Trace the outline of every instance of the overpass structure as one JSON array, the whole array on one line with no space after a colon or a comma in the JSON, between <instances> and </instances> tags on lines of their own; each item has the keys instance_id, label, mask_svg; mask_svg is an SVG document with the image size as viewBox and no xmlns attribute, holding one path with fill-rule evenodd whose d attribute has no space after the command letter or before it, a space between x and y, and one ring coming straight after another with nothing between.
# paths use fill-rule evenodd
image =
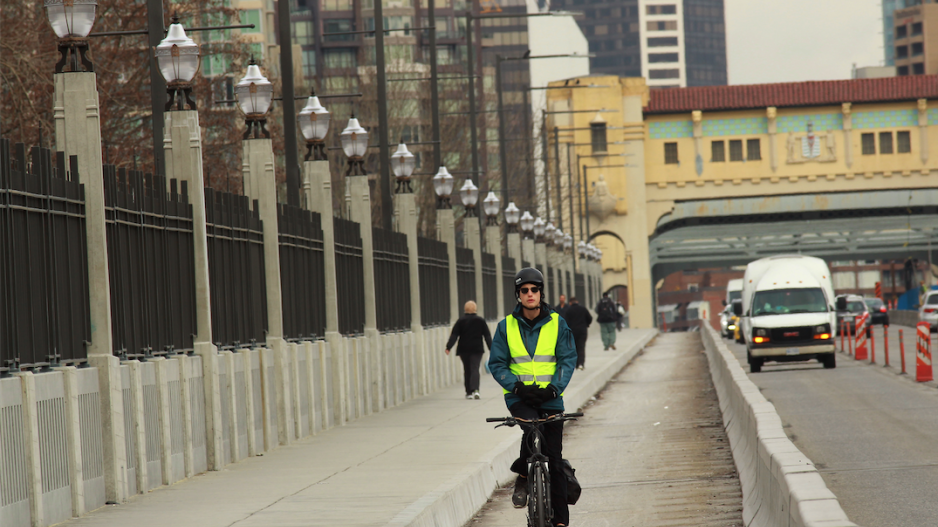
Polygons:
<instances>
[{"instance_id":1,"label":"overpass structure","mask_svg":"<svg viewBox=\"0 0 938 527\"><path fill-rule=\"evenodd\" d=\"M670 272L707 266L739 265L766 255L793 252L843 259L928 256L938 233L938 159L929 153L938 149L938 76L649 90L643 79L592 76L588 80L593 89L562 89L574 79L554 83L548 100L549 121L557 146L552 172L575 171L580 183L565 191L581 206L568 216L585 216L590 229L580 236L592 239L602 250L605 287L627 286L633 327L652 327L655 283ZM576 228L578 221L564 222Z\"/></svg>"}]
</instances>

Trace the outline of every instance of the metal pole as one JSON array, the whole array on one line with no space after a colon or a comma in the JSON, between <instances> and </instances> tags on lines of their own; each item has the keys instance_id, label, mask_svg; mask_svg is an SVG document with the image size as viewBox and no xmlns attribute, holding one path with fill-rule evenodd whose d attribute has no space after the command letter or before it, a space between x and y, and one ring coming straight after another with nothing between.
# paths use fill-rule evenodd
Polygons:
<instances>
[{"instance_id":1,"label":"metal pole","mask_svg":"<svg viewBox=\"0 0 938 527\"><path fill-rule=\"evenodd\" d=\"M387 106L386 79L384 48L383 13L383 2L379 0L374 3L376 61L377 77L377 97L379 136L379 154L380 180L382 195L382 211L383 229L392 230L392 202L390 178L390 162L388 142L389 138Z\"/></svg>"},{"instance_id":2,"label":"metal pole","mask_svg":"<svg viewBox=\"0 0 938 527\"><path fill-rule=\"evenodd\" d=\"M526 200L526 209L530 209L536 201L535 194L535 183L533 165L533 155L531 145L531 128L533 125L531 115L531 108L528 96L528 90L522 90L523 95L524 113L524 124L523 128L524 134L525 158L524 156L526 177L528 184Z\"/></svg>"},{"instance_id":3,"label":"metal pole","mask_svg":"<svg viewBox=\"0 0 938 527\"><path fill-rule=\"evenodd\" d=\"M151 49L148 53L148 60L150 61L151 113L153 137L154 171L161 174L165 172L163 145L164 108L166 100L166 86L158 67L152 63L155 59L152 50L156 48L162 40L164 33L163 5L162 0L147 0L148 43Z\"/></svg>"},{"instance_id":4,"label":"metal pole","mask_svg":"<svg viewBox=\"0 0 938 527\"><path fill-rule=\"evenodd\" d=\"M570 234L575 239L574 232L575 234L574 209L573 201L574 199L574 189L572 185L572 173L570 149L571 144L567 142L568 171L568 192L569 202L570 224Z\"/></svg>"},{"instance_id":5,"label":"metal pole","mask_svg":"<svg viewBox=\"0 0 938 527\"><path fill-rule=\"evenodd\" d=\"M590 237L590 215L588 199L589 199L588 178L587 179L588 166L583 165L583 171L584 199L586 222L586 230L585 232L586 236L585 238L588 244L589 243Z\"/></svg>"},{"instance_id":6,"label":"metal pole","mask_svg":"<svg viewBox=\"0 0 938 527\"><path fill-rule=\"evenodd\" d=\"M496 55L496 64L495 79L497 98L497 107L498 129L499 138L498 139L500 159L502 191L502 202L506 207L509 202L509 192L507 168L507 154L505 144L505 126L503 112L503 94L501 69L504 59L500 55Z\"/></svg>"},{"instance_id":7,"label":"metal pole","mask_svg":"<svg viewBox=\"0 0 938 527\"><path fill-rule=\"evenodd\" d=\"M562 196L560 187L561 183L559 149L559 128L555 126L554 129L554 146L556 175L556 196L557 200L556 202L558 221L558 227L561 231L563 230L562 209Z\"/></svg>"},{"instance_id":8,"label":"metal pole","mask_svg":"<svg viewBox=\"0 0 938 527\"><path fill-rule=\"evenodd\" d=\"M548 141L547 116L546 112L542 112L542 119L543 123L541 132L543 172L544 178L545 201L546 205L546 220L549 224L551 220L550 207L550 185L549 170L548 147Z\"/></svg>"},{"instance_id":9,"label":"metal pole","mask_svg":"<svg viewBox=\"0 0 938 527\"><path fill-rule=\"evenodd\" d=\"M296 111L294 91L294 80L290 12L290 2L286 0L278 0L278 37L280 45L280 63L282 86L282 96L284 132L287 203L292 206L299 207L299 168L298 159Z\"/></svg>"},{"instance_id":10,"label":"metal pole","mask_svg":"<svg viewBox=\"0 0 938 527\"><path fill-rule=\"evenodd\" d=\"M430 94L433 147L434 162L433 171L437 170L442 164L441 156L439 103L438 94L438 71L436 41L435 4L435 0L428 0L428 15L430 30Z\"/></svg>"},{"instance_id":11,"label":"metal pole","mask_svg":"<svg viewBox=\"0 0 938 527\"><path fill-rule=\"evenodd\" d=\"M466 35L468 68L467 70L470 84L469 99L470 135L471 149L472 171L471 178L474 184L479 188L479 168L478 145L477 117L476 112L476 99L475 101L477 87L474 76L475 67L474 60L473 37L473 15L471 11L467 11L466 16ZM481 206L481 200L479 200L479 206Z\"/></svg>"}]
</instances>

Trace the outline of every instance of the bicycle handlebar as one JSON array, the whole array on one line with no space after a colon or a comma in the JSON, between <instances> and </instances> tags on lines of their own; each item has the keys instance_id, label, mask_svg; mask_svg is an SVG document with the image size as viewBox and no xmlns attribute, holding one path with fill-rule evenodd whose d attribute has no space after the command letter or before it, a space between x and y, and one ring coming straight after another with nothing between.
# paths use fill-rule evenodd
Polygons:
<instances>
[{"instance_id":1,"label":"bicycle handlebar","mask_svg":"<svg viewBox=\"0 0 938 527\"><path fill-rule=\"evenodd\" d=\"M565 420L569 418L574 418L583 417L584 414L581 412L572 412L574 413L557 414L560 416L554 416L544 419L537 420L543 422L557 420ZM516 422L516 417L490 417L486 418L486 422L507 422L505 421Z\"/></svg>"}]
</instances>

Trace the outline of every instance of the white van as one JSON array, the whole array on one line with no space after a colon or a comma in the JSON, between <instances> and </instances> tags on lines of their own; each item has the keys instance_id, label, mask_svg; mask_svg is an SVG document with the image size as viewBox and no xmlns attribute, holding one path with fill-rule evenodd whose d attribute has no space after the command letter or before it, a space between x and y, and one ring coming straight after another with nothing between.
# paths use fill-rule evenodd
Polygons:
<instances>
[{"instance_id":1,"label":"white van","mask_svg":"<svg viewBox=\"0 0 938 527\"><path fill-rule=\"evenodd\" d=\"M739 310L741 332L747 348L747 355L751 373L759 372L766 361L788 362L817 359L827 368L836 368L835 342L836 332L836 315L831 274L825 262L818 258L799 255L779 255L758 260L748 264L743 281L742 300Z\"/></svg>"},{"instance_id":2,"label":"white van","mask_svg":"<svg viewBox=\"0 0 938 527\"><path fill-rule=\"evenodd\" d=\"M740 299L741 297L743 286L743 279L732 279L728 281L726 291L726 298L723 305L732 305L733 300Z\"/></svg>"}]
</instances>

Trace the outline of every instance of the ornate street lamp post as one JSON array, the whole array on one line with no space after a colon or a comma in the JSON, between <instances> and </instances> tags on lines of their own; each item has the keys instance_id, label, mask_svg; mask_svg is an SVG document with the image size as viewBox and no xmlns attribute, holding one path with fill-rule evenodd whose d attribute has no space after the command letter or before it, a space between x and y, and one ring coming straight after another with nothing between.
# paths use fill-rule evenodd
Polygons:
<instances>
[{"instance_id":1,"label":"ornate street lamp post","mask_svg":"<svg viewBox=\"0 0 938 527\"><path fill-rule=\"evenodd\" d=\"M345 177L361 175L366 175L363 156L365 155L368 145L368 132L360 124L357 118L352 115L345 130L340 135L342 148L349 161L348 169Z\"/></svg>"},{"instance_id":2,"label":"ornate street lamp post","mask_svg":"<svg viewBox=\"0 0 938 527\"><path fill-rule=\"evenodd\" d=\"M441 166L437 174L432 179L434 190L437 196L437 209L451 209L451 202L450 197L454 187L454 179L445 166Z\"/></svg>"},{"instance_id":3,"label":"ornate street lamp post","mask_svg":"<svg viewBox=\"0 0 938 527\"><path fill-rule=\"evenodd\" d=\"M247 127L242 139L249 139L253 128L255 140L262 134L264 138L269 139L270 135L266 128L266 117L272 101L272 86L268 79L263 75L252 56L245 77L235 86L234 90L239 106L244 114Z\"/></svg>"},{"instance_id":4,"label":"ornate street lamp post","mask_svg":"<svg viewBox=\"0 0 938 527\"><path fill-rule=\"evenodd\" d=\"M45 0L44 4L51 27L58 37L58 47L61 57L55 68L55 73L62 73L67 62L70 52L72 57L72 71L82 71L93 72L93 65L86 55L89 45L87 38L95 22L97 0Z\"/></svg>"},{"instance_id":5,"label":"ornate street lamp post","mask_svg":"<svg viewBox=\"0 0 938 527\"><path fill-rule=\"evenodd\" d=\"M306 105L299 113L298 119L302 133L307 143L307 151L304 161L312 160L316 161L327 160L324 141L330 125L331 115L321 104L313 89Z\"/></svg>"},{"instance_id":6,"label":"ornate street lamp post","mask_svg":"<svg viewBox=\"0 0 938 527\"><path fill-rule=\"evenodd\" d=\"M478 196L479 192L472 180L467 178L463 186L459 191L461 200L466 210L466 217L474 217L476 213L474 209L478 200Z\"/></svg>"},{"instance_id":7,"label":"ornate street lamp post","mask_svg":"<svg viewBox=\"0 0 938 527\"><path fill-rule=\"evenodd\" d=\"M166 37L160 43L154 52L159 68L160 73L166 82L168 99L164 111L171 111L177 95L184 95L178 99L177 110L185 110L184 103L190 110L197 110L196 103L191 99L192 80L200 68L200 46L187 36L182 25L178 23L178 17L174 15Z\"/></svg>"},{"instance_id":8,"label":"ornate street lamp post","mask_svg":"<svg viewBox=\"0 0 938 527\"><path fill-rule=\"evenodd\" d=\"M526 239L530 238L534 230L535 218L531 215L529 211L525 211L520 219L520 224L523 234Z\"/></svg>"},{"instance_id":9,"label":"ornate street lamp post","mask_svg":"<svg viewBox=\"0 0 938 527\"><path fill-rule=\"evenodd\" d=\"M505 220L508 227L507 228L509 233L513 233L517 232L517 226L521 218L521 211L517 207L515 203L511 201L505 210Z\"/></svg>"},{"instance_id":10,"label":"ornate street lamp post","mask_svg":"<svg viewBox=\"0 0 938 527\"><path fill-rule=\"evenodd\" d=\"M410 180L415 168L415 157L403 142L399 144L397 151L391 157L391 162L393 171L396 181L395 193L412 193L412 189L410 185Z\"/></svg>"},{"instance_id":11,"label":"ornate street lamp post","mask_svg":"<svg viewBox=\"0 0 938 527\"><path fill-rule=\"evenodd\" d=\"M486 215L486 225L497 225L497 215L499 211L500 200L493 191L490 191L486 198L483 201L483 208Z\"/></svg>"}]
</instances>

